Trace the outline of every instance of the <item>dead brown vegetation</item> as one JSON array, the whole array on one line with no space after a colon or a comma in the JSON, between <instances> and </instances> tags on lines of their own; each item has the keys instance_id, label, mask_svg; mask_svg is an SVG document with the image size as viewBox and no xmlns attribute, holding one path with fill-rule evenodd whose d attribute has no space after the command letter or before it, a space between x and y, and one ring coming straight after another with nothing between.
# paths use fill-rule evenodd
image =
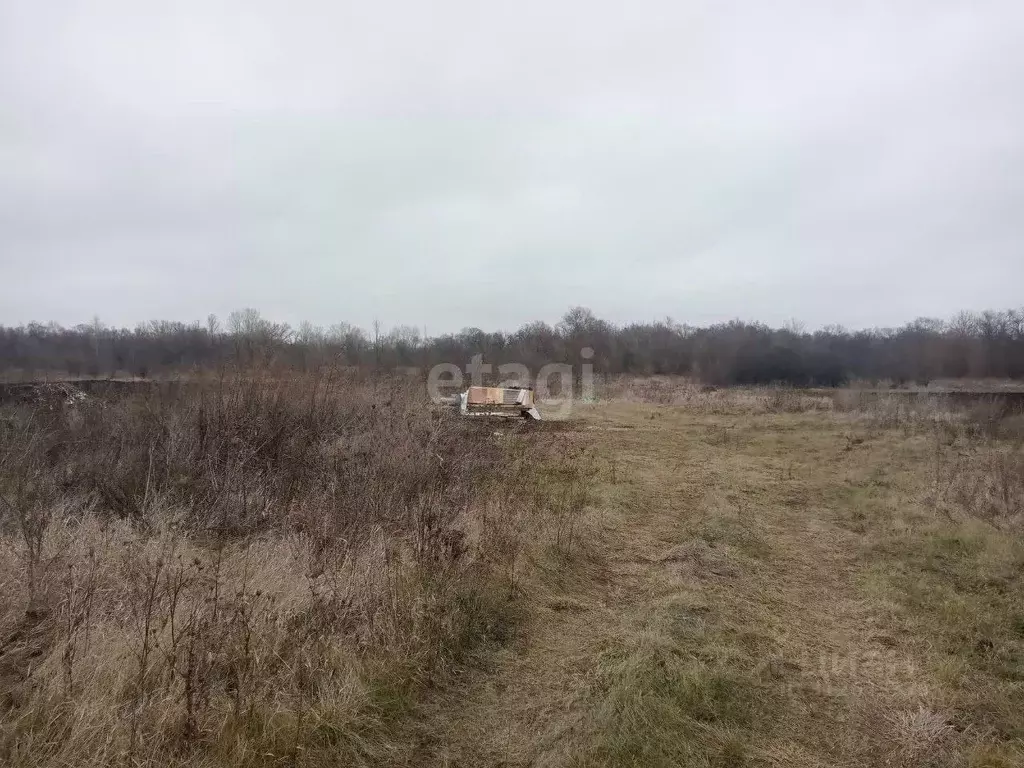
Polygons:
<instances>
[{"instance_id":1,"label":"dead brown vegetation","mask_svg":"<svg viewBox=\"0 0 1024 768\"><path fill-rule=\"evenodd\" d=\"M516 583L526 550L542 542L570 550L585 460L569 432L534 440L532 432L467 424L430 408L421 390L401 380L356 380L326 371L312 376L276 371L237 371L206 380L148 389L114 399L92 398L47 408L22 404L0 412L0 758L4 765L275 765L376 764L394 761L401 745L388 734L424 691L482 647L509 641L521 612Z\"/></svg>"},{"instance_id":2,"label":"dead brown vegetation","mask_svg":"<svg viewBox=\"0 0 1024 768\"><path fill-rule=\"evenodd\" d=\"M632 391L585 409L581 415L598 459L581 558L572 565L571 578L535 578L525 588L538 597L529 641L503 652L500 664L465 687L439 695L424 730L432 735L419 764L550 766L943 766L1002 768L1024 764L1024 688L1021 681L1024 551L1011 492L1020 476L1010 415L983 407L956 408L948 401L869 398L852 408L818 403L814 393L767 389L694 391L670 404L652 397L645 380Z\"/></svg>"},{"instance_id":3,"label":"dead brown vegetation","mask_svg":"<svg viewBox=\"0 0 1024 768\"><path fill-rule=\"evenodd\" d=\"M671 379L639 380L574 411L575 423L534 431L447 419L429 409L407 383L276 374L215 379L131 397L4 411L0 476L4 524L0 562L0 761L14 765L592 765L1013 766L1024 762L1023 438L1018 415L996 399L973 402L772 388L710 389Z\"/></svg>"}]
</instances>

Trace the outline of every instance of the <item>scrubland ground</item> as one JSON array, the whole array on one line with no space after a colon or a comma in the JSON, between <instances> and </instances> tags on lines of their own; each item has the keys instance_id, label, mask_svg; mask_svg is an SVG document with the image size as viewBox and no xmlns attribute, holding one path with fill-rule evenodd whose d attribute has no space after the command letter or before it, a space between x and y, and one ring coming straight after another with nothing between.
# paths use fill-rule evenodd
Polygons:
<instances>
[{"instance_id":1,"label":"scrubland ground","mask_svg":"<svg viewBox=\"0 0 1024 768\"><path fill-rule=\"evenodd\" d=\"M43 387L33 402L6 406L0 414L0 764L8 766L157 765L385 765L404 760L407 750L394 731L427 689L443 682L472 655L507 638L524 610L517 588L523 550L536 541L567 548L589 465L574 436L556 429L544 432L465 421L429 406L422 387L407 382L248 371L185 385L152 387L126 396L82 399Z\"/></svg>"},{"instance_id":2,"label":"scrubland ground","mask_svg":"<svg viewBox=\"0 0 1024 768\"><path fill-rule=\"evenodd\" d=\"M724 395L697 408L607 402L576 413L599 468L577 546L550 566L530 569L534 611L523 634L468 682L430 701L419 727L424 747L413 763L443 765L1024 766L1024 470L1019 419L913 411L898 403L882 403L869 413L849 412L794 393L772 393L749 398Z\"/></svg>"},{"instance_id":3,"label":"scrubland ground","mask_svg":"<svg viewBox=\"0 0 1024 768\"><path fill-rule=\"evenodd\" d=\"M13 765L133 765L742 766L1010 766L1024 764L1024 427L993 406L955 414L902 403L779 392L693 392L680 399L649 392L574 409L570 423L533 430L463 424L433 413L402 387L304 380L222 381L198 391L5 414L0 470L5 548L0 556L0 762Z\"/></svg>"}]
</instances>

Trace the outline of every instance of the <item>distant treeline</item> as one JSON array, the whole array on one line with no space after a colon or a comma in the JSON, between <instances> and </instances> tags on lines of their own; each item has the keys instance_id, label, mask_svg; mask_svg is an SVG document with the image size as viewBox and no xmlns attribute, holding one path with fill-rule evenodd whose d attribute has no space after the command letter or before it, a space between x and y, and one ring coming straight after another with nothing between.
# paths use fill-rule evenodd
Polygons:
<instances>
[{"instance_id":1,"label":"distant treeline","mask_svg":"<svg viewBox=\"0 0 1024 768\"><path fill-rule=\"evenodd\" d=\"M809 332L796 323L780 329L738 320L699 328L666 321L617 326L598 318L587 308L575 307L554 326L537 321L512 332L488 332L471 327L454 334L425 338L415 327L401 326L384 332L379 326L370 332L344 323L325 328L303 323L297 328L267 320L252 308L235 312L223 324L213 315L204 323L151 321L132 330L107 327L100 320L70 328L35 323L19 327L0 327L0 374L27 379L53 375L146 377L230 363L274 362L304 368L335 364L385 370L408 366L425 367L444 362L465 366L476 354L491 365L517 361L535 372L548 362L592 363L597 373L686 374L712 384L781 384L833 386L855 379L921 383L940 378L1024 378L1024 309L981 313L962 312L949 320L919 319L899 328L849 331L836 325ZM589 359L580 356L585 347L593 351Z\"/></svg>"}]
</instances>

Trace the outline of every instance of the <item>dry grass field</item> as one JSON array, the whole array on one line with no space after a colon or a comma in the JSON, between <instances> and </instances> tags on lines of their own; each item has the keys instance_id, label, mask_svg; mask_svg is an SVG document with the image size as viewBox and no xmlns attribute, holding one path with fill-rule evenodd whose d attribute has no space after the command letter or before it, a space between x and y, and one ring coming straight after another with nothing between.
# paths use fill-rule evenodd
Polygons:
<instances>
[{"instance_id":1,"label":"dry grass field","mask_svg":"<svg viewBox=\"0 0 1024 768\"><path fill-rule=\"evenodd\" d=\"M900 402L846 412L849 396L825 403L794 393L732 393L707 394L697 405L668 406L634 402L600 403L575 414L599 467L577 547L552 568L538 562L525 589L536 607L525 630L487 666L429 702L418 726L422 749L408 764L572 766L1010 766L1024 765L1024 462L1020 417L990 420L991 413L957 414L907 410Z\"/></svg>"},{"instance_id":2,"label":"dry grass field","mask_svg":"<svg viewBox=\"0 0 1024 768\"><path fill-rule=\"evenodd\" d=\"M306 379L214 381L197 389L52 408L12 406L2 413L0 595L0 763L15 766L117 765L698 766L1016 766L1024 756L1024 424L990 403L955 413L928 405L769 390L668 393L649 383L575 409L569 422L532 430L462 424L430 410L405 386Z\"/></svg>"}]
</instances>

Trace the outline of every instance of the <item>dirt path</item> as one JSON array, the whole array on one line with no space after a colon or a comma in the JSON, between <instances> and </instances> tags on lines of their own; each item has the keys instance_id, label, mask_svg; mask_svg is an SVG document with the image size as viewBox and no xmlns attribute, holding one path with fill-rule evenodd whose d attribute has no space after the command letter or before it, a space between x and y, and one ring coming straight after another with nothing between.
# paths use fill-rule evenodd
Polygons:
<instances>
[{"instance_id":1,"label":"dirt path","mask_svg":"<svg viewBox=\"0 0 1024 768\"><path fill-rule=\"evenodd\" d=\"M929 693L910 648L885 628L885 603L864 598L865 564L860 536L845 523L857 501L834 491L844 483L844 427L820 415L741 417L700 414L676 409L625 405L597 408L585 414L582 423L602 467L584 527L587 541L554 567L545 561L536 562L538 575L524 586L535 616L514 643L425 706L415 763L440 766L659 765L916 765L934 740L919 704Z\"/></svg>"}]
</instances>

